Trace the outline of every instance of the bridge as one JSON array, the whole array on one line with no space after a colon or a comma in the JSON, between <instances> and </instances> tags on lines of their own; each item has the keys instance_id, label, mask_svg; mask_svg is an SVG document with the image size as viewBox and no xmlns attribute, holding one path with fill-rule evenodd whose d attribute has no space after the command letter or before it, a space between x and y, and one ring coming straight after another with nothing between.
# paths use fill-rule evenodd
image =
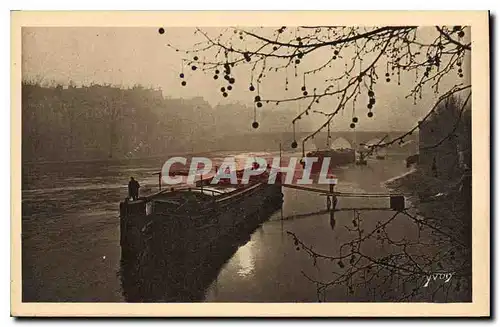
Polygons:
<instances>
[{"instance_id":1,"label":"bridge","mask_svg":"<svg viewBox=\"0 0 500 327\"><path fill-rule=\"evenodd\" d=\"M393 131L389 132L383 131L359 131L355 132L351 131L339 131L335 132L331 132L330 145L330 147L347 147L359 149L363 147L364 144L376 144L385 137L386 137L384 141L389 141L400 136L406 132L404 131ZM318 133L314 138L307 141L305 145L306 151L315 148L322 149L327 147L327 132L322 133ZM418 133L414 133L405 140L406 142L410 141L409 148L416 150L418 147ZM298 148L302 148L302 140L306 138L311 133L297 133L296 137L298 144ZM287 144L286 147L291 146Z\"/></svg>"},{"instance_id":2,"label":"bridge","mask_svg":"<svg viewBox=\"0 0 500 327\"><path fill-rule=\"evenodd\" d=\"M283 132L261 133L246 133L238 134L213 140L209 140L212 144L206 144L206 151L213 150L264 151L278 151L280 144L283 150L287 151L292 150L298 151L302 149L302 140L311 134L311 132L299 132L295 135L291 132ZM361 143L368 143L375 144L388 134L387 140L391 140L398 137L407 131L393 131L389 132L383 131L336 131L331 133L330 145L337 145L359 149ZM327 131L317 134L313 139L309 139L304 146L307 152L315 149L325 149L327 145ZM418 148L418 133L414 133L407 141L413 141L409 145L402 148L395 146L388 149L388 152L395 152L416 153ZM295 139L298 144L297 149L292 149L291 146Z\"/></svg>"}]
</instances>

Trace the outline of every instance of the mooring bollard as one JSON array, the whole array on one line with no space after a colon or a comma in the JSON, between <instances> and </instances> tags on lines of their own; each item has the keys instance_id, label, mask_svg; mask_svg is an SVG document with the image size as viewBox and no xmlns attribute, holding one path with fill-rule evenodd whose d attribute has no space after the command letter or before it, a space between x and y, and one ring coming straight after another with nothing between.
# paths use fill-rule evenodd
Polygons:
<instances>
[{"instance_id":1,"label":"mooring bollard","mask_svg":"<svg viewBox=\"0 0 500 327\"><path fill-rule=\"evenodd\" d=\"M336 195L334 194L334 190L335 184L329 184L329 190L330 194L328 195L327 196L327 210L335 210L336 206L338 200ZM332 206L333 203L333 208ZM331 195L331 199L330 197Z\"/></svg>"},{"instance_id":2,"label":"mooring bollard","mask_svg":"<svg viewBox=\"0 0 500 327\"><path fill-rule=\"evenodd\" d=\"M399 211L404 211L405 209L405 197L402 195L391 195L390 198L390 207L392 210Z\"/></svg>"}]
</instances>

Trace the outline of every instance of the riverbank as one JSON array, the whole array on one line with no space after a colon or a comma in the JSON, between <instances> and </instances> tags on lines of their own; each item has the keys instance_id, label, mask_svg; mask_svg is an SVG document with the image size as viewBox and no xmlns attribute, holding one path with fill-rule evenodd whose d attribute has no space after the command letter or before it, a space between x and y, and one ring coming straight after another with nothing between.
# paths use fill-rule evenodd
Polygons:
<instances>
[{"instance_id":1,"label":"riverbank","mask_svg":"<svg viewBox=\"0 0 500 327\"><path fill-rule=\"evenodd\" d=\"M467 188L471 187L470 183L468 184L460 178L449 180L443 180L431 177L418 169L414 169L405 174L389 180L385 182L386 186L391 189L408 195L407 199L411 209L415 209L423 218L429 219L433 216L435 220L439 217L444 218L452 214L462 219L471 214L466 208L470 208L471 197L467 197ZM446 226L449 219L440 219L440 226ZM448 227L457 228L456 224Z\"/></svg>"},{"instance_id":2,"label":"riverbank","mask_svg":"<svg viewBox=\"0 0 500 327\"><path fill-rule=\"evenodd\" d=\"M472 234L471 187L471 181L465 173L461 178L444 181L427 175L417 168L406 174L386 182L387 187L409 195L407 202L408 212L421 220L423 225L432 226L431 233L434 245L438 248L439 252L433 259L431 263L431 269L438 269L452 272L460 281L455 284L452 296L456 302L470 302L472 298L472 255L471 238Z\"/></svg>"}]
</instances>

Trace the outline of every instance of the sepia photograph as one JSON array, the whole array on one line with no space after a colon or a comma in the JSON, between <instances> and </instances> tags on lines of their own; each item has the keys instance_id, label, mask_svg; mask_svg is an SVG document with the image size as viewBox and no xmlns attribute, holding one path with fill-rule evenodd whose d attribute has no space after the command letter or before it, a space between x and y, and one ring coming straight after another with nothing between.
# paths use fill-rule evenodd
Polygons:
<instances>
[{"instance_id":1,"label":"sepia photograph","mask_svg":"<svg viewBox=\"0 0 500 327\"><path fill-rule=\"evenodd\" d=\"M133 314L113 304L140 303L145 315L270 315L384 315L489 315L489 110L488 11L470 12L348 12L301 12L123 13L90 12L65 16L55 13L13 13L12 56L13 132L13 185L12 238L13 303L14 315L78 315L99 312L111 315ZM181 303L186 309L150 313L146 304L168 304ZM321 303L322 313L298 309L291 304ZM351 305L343 312L333 312L336 305ZM370 306L374 304L387 303L382 311ZM82 304L64 309L58 305ZM416 306L400 308L395 303Z\"/></svg>"}]
</instances>

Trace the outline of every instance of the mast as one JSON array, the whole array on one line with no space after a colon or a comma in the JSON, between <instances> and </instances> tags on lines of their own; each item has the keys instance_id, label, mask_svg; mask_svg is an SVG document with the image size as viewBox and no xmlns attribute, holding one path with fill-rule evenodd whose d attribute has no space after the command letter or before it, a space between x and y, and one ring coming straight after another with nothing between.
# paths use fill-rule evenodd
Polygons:
<instances>
[{"instance_id":1,"label":"mast","mask_svg":"<svg viewBox=\"0 0 500 327\"><path fill-rule=\"evenodd\" d=\"M329 120L327 127L327 140L326 145L327 143L327 149L330 149L330 122Z\"/></svg>"}]
</instances>

